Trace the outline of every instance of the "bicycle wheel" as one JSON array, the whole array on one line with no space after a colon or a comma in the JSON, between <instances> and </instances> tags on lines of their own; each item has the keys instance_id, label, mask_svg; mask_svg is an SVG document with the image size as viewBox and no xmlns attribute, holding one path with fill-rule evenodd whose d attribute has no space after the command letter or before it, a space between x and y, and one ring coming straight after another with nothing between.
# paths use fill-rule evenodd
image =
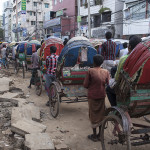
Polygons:
<instances>
[{"instance_id":1,"label":"bicycle wheel","mask_svg":"<svg viewBox=\"0 0 150 150\"><path fill-rule=\"evenodd\" d=\"M102 150L131 150L130 136L125 134L123 130L123 127L121 119L117 116L113 115L108 115L110 116L107 116L103 122L101 132L101 140Z\"/></svg>"},{"instance_id":2,"label":"bicycle wheel","mask_svg":"<svg viewBox=\"0 0 150 150\"><path fill-rule=\"evenodd\" d=\"M58 116L59 112L59 107L60 99L59 94L55 86L56 85L52 85L50 88L49 93L49 101L50 111L51 115L55 118Z\"/></svg>"}]
</instances>

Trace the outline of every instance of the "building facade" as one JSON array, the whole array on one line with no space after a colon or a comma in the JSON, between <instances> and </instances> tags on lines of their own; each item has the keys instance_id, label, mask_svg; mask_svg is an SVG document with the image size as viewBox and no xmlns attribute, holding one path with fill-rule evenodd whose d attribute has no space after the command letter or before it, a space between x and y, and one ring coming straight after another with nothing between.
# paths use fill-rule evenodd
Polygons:
<instances>
[{"instance_id":1,"label":"building facade","mask_svg":"<svg viewBox=\"0 0 150 150\"><path fill-rule=\"evenodd\" d=\"M69 38L74 37L77 31L77 0L52 0L52 8L51 12L54 14L52 18L51 16L49 20L45 20L44 26L46 34L48 35L48 34L63 38L67 37Z\"/></svg>"},{"instance_id":2,"label":"building facade","mask_svg":"<svg viewBox=\"0 0 150 150\"><path fill-rule=\"evenodd\" d=\"M4 40L8 42L12 41L12 37L11 39L12 35L12 27L11 29L12 25L11 27L12 22L11 18L12 14L12 5L13 7L12 2L13 1L9 0L5 2L4 1L3 10L3 22L4 36Z\"/></svg>"},{"instance_id":3,"label":"building facade","mask_svg":"<svg viewBox=\"0 0 150 150\"><path fill-rule=\"evenodd\" d=\"M137 35L141 37L142 37L150 35L150 1L148 0L126 0L124 6L124 17L123 30L123 34L125 38L127 38L131 35Z\"/></svg>"},{"instance_id":4,"label":"building facade","mask_svg":"<svg viewBox=\"0 0 150 150\"><path fill-rule=\"evenodd\" d=\"M105 36L104 36L106 31L110 31L113 33L113 37L116 38L121 38L123 34L123 8L124 2L119 0L90 0L90 10L91 18L90 16L91 28L91 36L95 38L105 38ZM81 32L88 36L88 8L87 0L81 0L80 14L82 18L81 25Z\"/></svg>"},{"instance_id":5,"label":"building facade","mask_svg":"<svg viewBox=\"0 0 150 150\"><path fill-rule=\"evenodd\" d=\"M44 35L43 26L44 14L50 10L52 5L50 0L26 0L26 11L24 12L23 13L21 5L21 0L13 0L13 31L15 35L15 40L17 40L17 35L19 39L20 40L24 40L30 38L42 40L40 39L44 38ZM17 7L17 13L16 10L16 5ZM17 19L18 21L15 20Z\"/></svg>"}]
</instances>

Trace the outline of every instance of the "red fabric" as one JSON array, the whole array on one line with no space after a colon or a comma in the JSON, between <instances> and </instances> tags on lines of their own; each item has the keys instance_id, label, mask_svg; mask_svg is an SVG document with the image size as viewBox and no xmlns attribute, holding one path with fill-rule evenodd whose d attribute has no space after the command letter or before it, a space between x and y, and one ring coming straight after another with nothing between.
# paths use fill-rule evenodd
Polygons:
<instances>
[{"instance_id":1,"label":"red fabric","mask_svg":"<svg viewBox=\"0 0 150 150\"><path fill-rule=\"evenodd\" d=\"M42 52L44 51L44 59L46 59L46 57L51 55L50 52L50 48L51 46L55 46L57 48L56 55L60 55L61 52L63 48L64 47L63 42L56 38L57 39L52 38L50 39L45 40L45 41L42 45L40 53L40 56L42 56Z\"/></svg>"},{"instance_id":2,"label":"red fabric","mask_svg":"<svg viewBox=\"0 0 150 150\"><path fill-rule=\"evenodd\" d=\"M32 44L32 53L35 52L36 52L36 45L34 44Z\"/></svg>"},{"instance_id":3,"label":"red fabric","mask_svg":"<svg viewBox=\"0 0 150 150\"><path fill-rule=\"evenodd\" d=\"M137 45L135 49L133 51L128 57L125 62L124 66L123 67L124 71L128 73L130 77L133 77L134 74L137 73L142 65L144 65L142 72L142 75L141 75L138 83L149 83L150 81L150 72L148 68L150 68L150 50L149 52L150 45L150 41L146 41L148 42L143 42Z\"/></svg>"}]
</instances>

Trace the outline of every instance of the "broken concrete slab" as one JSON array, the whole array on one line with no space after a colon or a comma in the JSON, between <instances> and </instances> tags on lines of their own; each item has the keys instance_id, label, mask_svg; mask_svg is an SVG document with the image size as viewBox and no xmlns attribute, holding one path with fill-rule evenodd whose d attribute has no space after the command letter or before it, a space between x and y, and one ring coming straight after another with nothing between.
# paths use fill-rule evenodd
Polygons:
<instances>
[{"instance_id":1,"label":"broken concrete slab","mask_svg":"<svg viewBox=\"0 0 150 150\"><path fill-rule=\"evenodd\" d=\"M25 136L25 134L38 133L42 133L46 131L46 126L42 124L31 120L26 119L22 119L18 121L17 122L12 124L11 127L11 131L18 134L22 136Z\"/></svg>"},{"instance_id":2,"label":"broken concrete slab","mask_svg":"<svg viewBox=\"0 0 150 150\"><path fill-rule=\"evenodd\" d=\"M14 107L12 110L11 120L11 124L15 123L23 118L36 121L40 122L40 109L37 107L31 104L26 104L28 105L22 105L22 107Z\"/></svg>"},{"instance_id":3,"label":"broken concrete slab","mask_svg":"<svg viewBox=\"0 0 150 150\"><path fill-rule=\"evenodd\" d=\"M55 150L54 145L52 140L47 133L35 133L33 134L26 134L25 137L25 147L30 150Z\"/></svg>"},{"instance_id":4,"label":"broken concrete slab","mask_svg":"<svg viewBox=\"0 0 150 150\"><path fill-rule=\"evenodd\" d=\"M20 96L20 93L14 93L6 92L8 93L4 93L4 94L0 96L0 99L9 99L16 98Z\"/></svg>"},{"instance_id":5,"label":"broken concrete slab","mask_svg":"<svg viewBox=\"0 0 150 150\"><path fill-rule=\"evenodd\" d=\"M58 150L69 150L69 147L64 143L60 143L62 144L55 145L55 149Z\"/></svg>"},{"instance_id":6,"label":"broken concrete slab","mask_svg":"<svg viewBox=\"0 0 150 150\"><path fill-rule=\"evenodd\" d=\"M23 98L13 98L12 100L16 101L18 103L18 107L22 107L22 106L27 104L30 103L30 102Z\"/></svg>"},{"instance_id":7,"label":"broken concrete slab","mask_svg":"<svg viewBox=\"0 0 150 150\"><path fill-rule=\"evenodd\" d=\"M4 77L2 78L0 78L0 94L4 94L2 93L7 92L9 91L10 82L11 84L12 80L8 78Z\"/></svg>"}]
</instances>

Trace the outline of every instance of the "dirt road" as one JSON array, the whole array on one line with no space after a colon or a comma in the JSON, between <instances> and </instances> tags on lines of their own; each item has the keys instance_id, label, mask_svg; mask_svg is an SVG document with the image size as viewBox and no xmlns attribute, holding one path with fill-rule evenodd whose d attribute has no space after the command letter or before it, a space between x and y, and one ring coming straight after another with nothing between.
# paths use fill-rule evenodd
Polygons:
<instances>
[{"instance_id":1,"label":"dirt road","mask_svg":"<svg viewBox=\"0 0 150 150\"><path fill-rule=\"evenodd\" d=\"M87 139L87 135L91 134L93 132L92 131L88 117L88 104L84 102L85 103L80 103L70 104L62 103L61 105L60 114L56 119L52 118L49 112L49 108L45 105L48 99L47 95L46 94L44 90L41 95L42 96L37 96L35 93L35 88L33 85L31 89L26 88L28 87L31 74L30 72L26 72L26 76L24 80L22 77L21 69L18 75L13 74L13 70L12 69L8 70L12 72L10 78L14 80L14 82L15 86L22 89L29 100L34 102L36 106L39 106L42 112L42 118L43 122L47 127L47 128L46 132L54 139L54 143L60 143L64 142L65 143L73 150L101 150L101 143L99 142L93 142ZM150 149L149 145L145 147L140 147L134 149L136 150L146 150ZM106 105L109 106L109 104L107 100L106 101Z\"/></svg>"}]
</instances>

